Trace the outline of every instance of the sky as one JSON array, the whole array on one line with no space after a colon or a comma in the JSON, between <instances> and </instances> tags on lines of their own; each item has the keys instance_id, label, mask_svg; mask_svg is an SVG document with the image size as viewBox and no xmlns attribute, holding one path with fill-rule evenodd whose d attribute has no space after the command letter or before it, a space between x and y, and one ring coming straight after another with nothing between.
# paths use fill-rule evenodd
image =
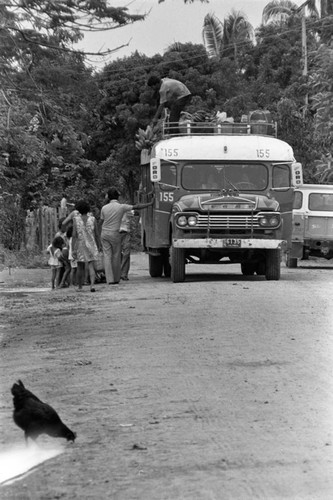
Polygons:
<instances>
[{"instance_id":1,"label":"sky","mask_svg":"<svg viewBox=\"0 0 333 500\"><path fill-rule=\"evenodd\" d=\"M76 48L83 48L90 52L103 51L107 49L113 49L127 43L129 45L119 50L106 60L98 62L98 58L90 58L91 64L99 66L116 59L126 57L137 51L150 57L156 54L163 54L168 47L175 42L202 44L202 28L206 13L215 14L221 21L231 13L232 9L243 12L254 28L260 26L263 9L270 0L211 0L207 3L202 3L198 0L193 3L185 4L183 0L166 0L158 5L158 0L113 0L109 3L114 7L127 6L130 13L136 14L148 12L147 18L143 21L138 21L122 28L93 34L87 33L83 42ZM298 5L302 4L302 0L293 0Z\"/></svg>"}]
</instances>

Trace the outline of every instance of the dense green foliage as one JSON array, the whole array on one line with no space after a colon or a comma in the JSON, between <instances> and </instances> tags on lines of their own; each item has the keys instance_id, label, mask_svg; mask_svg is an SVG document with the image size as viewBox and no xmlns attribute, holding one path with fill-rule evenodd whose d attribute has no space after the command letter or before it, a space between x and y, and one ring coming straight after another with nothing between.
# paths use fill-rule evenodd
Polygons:
<instances>
[{"instance_id":1,"label":"dense green foliage","mask_svg":"<svg viewBox=\"0 0 333 500\"><path fill-rule=\"evenodd\" d=\"M264 23L254 31L242 13L233 12L222 22L206 19L202 30L216 28L221 39L212 45L212 30L204 35L205 45L175 44L169 47L164 54L150 57L135 52L129 57L115 60L96 73L86 65L84 53L73 51L73 45L82 35L82 21L91 26L101 25L107 21L115 27L142 19L122 9L112 9L103 1L82 0L54 2L47 0L26 0L22 2L9 2L0 6L2 46L0 50L1 77L0 106L0 218L2 241L8 248L18 246L25 211L39 204L58 204L63 194L73 201L84 197L98 207L102 206L104 191L111 185L119 186L126 198L133 201L139 180L139 153L135 147L135 133L150 123L156 108L156 97L146 83L149 74L153 73L182 80L194 94L189 112L204 109L211 112L225 111L237 120L248 111L259 108L269 108L278 124L278 136L293 146L297 160L302 162L306 181L316 181L315 165L332 152L333 136L333 14L327 11L322 18L309 15L306 19L308 55L308 75L302 75L301 15L290 14L277 21ZM15 4L20 4L20 9L11 8Z\"/></svg>"}]
</instances>

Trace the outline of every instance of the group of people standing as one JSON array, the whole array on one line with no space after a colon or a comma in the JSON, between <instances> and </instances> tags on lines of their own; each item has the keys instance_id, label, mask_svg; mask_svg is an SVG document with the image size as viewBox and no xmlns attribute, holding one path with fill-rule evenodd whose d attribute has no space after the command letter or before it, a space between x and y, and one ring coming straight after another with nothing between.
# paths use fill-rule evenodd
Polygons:
<instances>
[{"instance_id":1,"label":"group of people standing","mask_svg":"<svg viewBox=\"0 0 333 500\"><path fill-rule=\"evenodd\" d=\"M71 284L75 284L74 277L79 291L82 291L86 273L88 269L91 292L95 292L95 263L99 258L101 252L103 252L106 281L109 285L118 284L121 279L127 281L130 264L130 214L136 210L140 210L152 205L153 201L143 204L132 205L119 202L119 191L115 188L110 188L106 196L106 204L102 207L100 215L100 225L90 211L90 206L86 201L82 200L77 203L74 210L61 222L61 228L62 234L57 233L52 243L48 248L49 256L49 264L52 269L52 289L66 286L66 279L71 275Z\"/></svg>"},{"instance_id":2,"label":"group of people standing","mask_svg":"<svg viewBox=\"0 0 333 500\"><path fill-rule=\"evenodd\" d=\"M106 204L102 207L100 215L100 225L90 210L90 206L86 201L82 200L77 203L74 210L64 219L60 221L60 228L53 241L47 250L49 254L49 264L52 269L52 289L68 286L67 282L68 278L71 285L78 284L78 291L82 290L86 274L89 275L91 292L95 292L95 262L99 260L100 253L103 252L106 281L109 285L118 284L121 279L127 281L130 262L130 214L135 210L141 210L153 204L153 199L150 203L133 205L119 202L119 191L115 188L108 189ZM153 119L153 124L157 122L165 108L169 109L169 124L174 126L169 130L179 134L178 123L181 112L191 100L191 92L183 83L173 79L165 78L153 74L149 77L147 84L158 98L158 106ZM61 201L61 211L66 214L68 202L64 194Z\"/></svg>"}]
</instances>

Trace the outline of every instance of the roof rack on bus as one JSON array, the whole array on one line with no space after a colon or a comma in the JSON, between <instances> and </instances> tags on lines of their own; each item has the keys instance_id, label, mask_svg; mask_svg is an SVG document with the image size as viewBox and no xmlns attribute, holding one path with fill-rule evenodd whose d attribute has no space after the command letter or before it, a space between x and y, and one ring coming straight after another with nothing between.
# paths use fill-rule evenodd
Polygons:
<instances>
[{"instance_id":1,"label":"roof rack on bus","mask_svg":"<svg viewBox=\"0 0 333 500\"><path fill-rule=\"evenodd\" d=\"M165 138L176 136L184 136L189 135L193 136L198 135L243 135L248 134L266 136L277 136L277 126L276 122L268 123L264 121L259 121L247 123L240 122L242 123L229 122L221 123L201 122L185 121L180 123L176 122L162 122L162 137Z\"/></svg>"}]
</instances>

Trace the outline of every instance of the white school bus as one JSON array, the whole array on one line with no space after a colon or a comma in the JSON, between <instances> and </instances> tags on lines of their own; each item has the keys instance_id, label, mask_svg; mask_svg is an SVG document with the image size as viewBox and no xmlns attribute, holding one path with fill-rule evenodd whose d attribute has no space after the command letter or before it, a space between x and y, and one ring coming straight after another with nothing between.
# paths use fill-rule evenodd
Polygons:
<instances>
[{"instance_id":1,"label":"white school bus","mask_svg":"<svg viewBox=\"0 0 333 500\"><path fill-rule=\"evenodd\" d=\"M243 275L264 275L267 280L278 280L280 276L281 250L291 251L292 211L295 187L302 185L302 167L295 160L291 146L271 135L262 135L248 125L244 131L244 124L235 124L225 133L221 127L201 126L189 124L185 133L173 135L170 131L148 151L141 151L141 182L138 194L139 202L155 201L152 206L142 212L142 246L149 255L149 272L152 277L170 276L173 282L184 282L187 264L208 264L239 263Z\"/></svg>"}]
</instances>

